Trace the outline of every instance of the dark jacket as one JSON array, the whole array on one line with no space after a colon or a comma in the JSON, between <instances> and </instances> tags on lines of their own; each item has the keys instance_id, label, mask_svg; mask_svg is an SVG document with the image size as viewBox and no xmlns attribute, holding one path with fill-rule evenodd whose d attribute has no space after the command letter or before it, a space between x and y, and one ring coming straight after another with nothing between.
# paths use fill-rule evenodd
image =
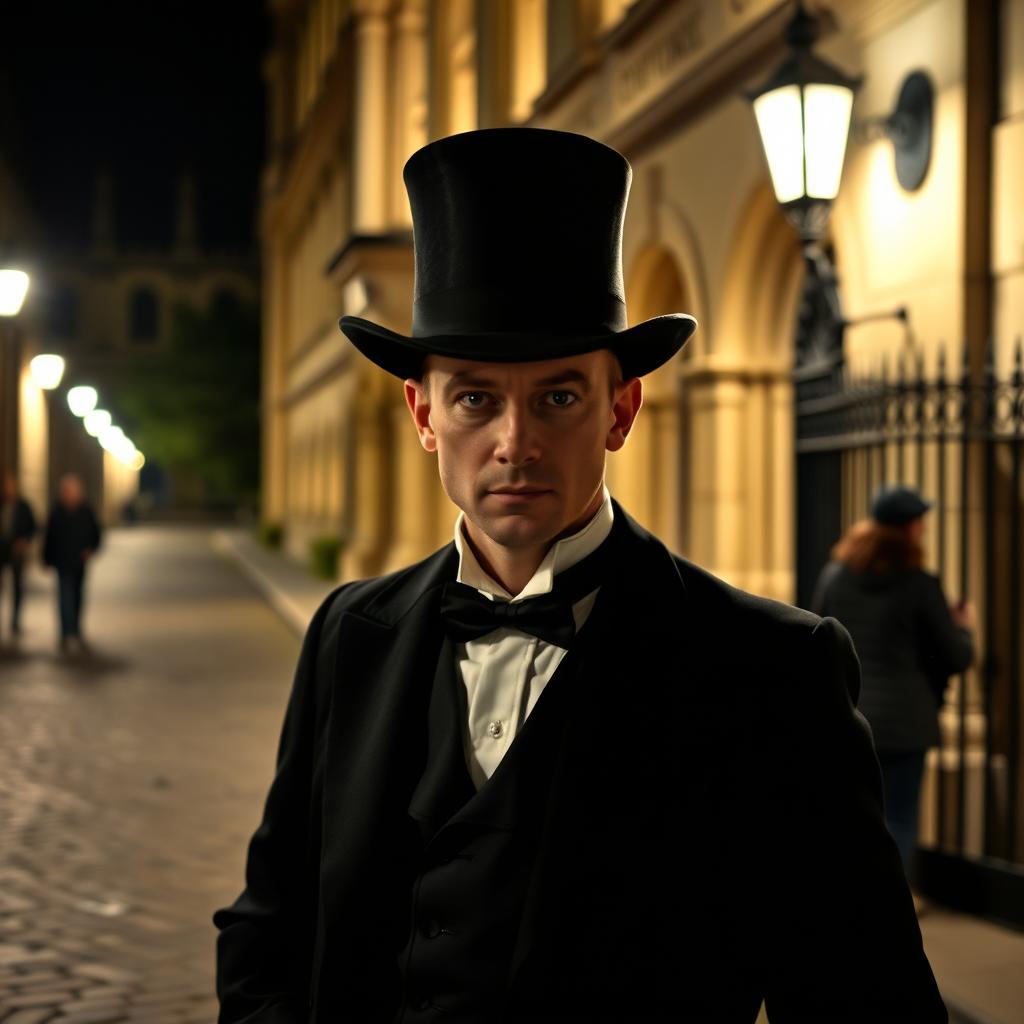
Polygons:
<instances>
[{"instance_id":1,"label":"dark jacket","mask_svg":"<svg viewBox=\"0 0 1024 1024\"><path fill-rule=\"evenodd\" d=\"M772 1022L945 1022L947 1017L925 955L909 889L882 815L880 774L866 724L855 710L860 670L849 635L836 620L740 591L668 550L612 501L628 553L607 583L609 627L599 636L601 670L588 677L589 700L575 708L547 788L545 817L503 997L495 1001L493 1022L588 1020L753 1023L763 997ZM442 639L438 615L441 586L456 575L458 554L452 542L420 563L383 577L343 584L320 606L305 637L283 726L274 781L248 851L245 889L232 905L215 911L220 1024L335 1024L381 1020L377 985L397 931L410 923L388 910L407 907L405 857L409 802L424 767L427 698Z\"/></svg>"},{"instance_id":2,"label":"dark jacket","mask_svg":"<svg viewBox=\"0 0 1024 1024\"><path fill-rule=\"evenodd\" d=\"M923 750L940 744L938 713L950 675L966 670L975 657L971 631L954 623L938 578L918 568L885 575L855 572L834 560L825 567L818 581L811 607L815 613L835 617L847 628L853 640L862 668L860 709L871 725L877 749L889 751Z\"/></svg>"},{"instance_id":3,"label":"dark jacket","mask_svg":"<svg viewBox=\"0 0 1024 1024\"><path fill-rule=\"evenodd\" d=\"M4 564L14 558L23 556L15 555L13 551L13 542L17 540L30 540L34 537L37 527L36 521L30 505L24 498L19 496L15 500L11 531L9 536L0 535L0 564Z\"/></svg>"},{"instance_id":4,"label":"dark jacket","mask_svg":"<svg viewBox=\"0 0 1024 1024\"><path fill-rule=\"evenodd\" d=\"M84 501L71 508L58 501L53 505L47 524L43 549L43 560L46 565L54 567L60 572L73 572L83 567L82 553L87 550L96 551L100 545L101 533L97 519L90 505Z\"/></svg>"}]
</instances>

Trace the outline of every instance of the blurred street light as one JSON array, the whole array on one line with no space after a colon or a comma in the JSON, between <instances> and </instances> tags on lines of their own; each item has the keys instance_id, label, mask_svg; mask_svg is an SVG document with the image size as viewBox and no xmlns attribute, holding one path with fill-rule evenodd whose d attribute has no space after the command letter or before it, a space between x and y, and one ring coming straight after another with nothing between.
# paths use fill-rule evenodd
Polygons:
<instances>
[{"instance_id":1,"label":"blurred street light","mask_svg":"<svg viewBox=\"0 0 1024 1024\"><path fill-rule=\"evenodd\" d=\"M126 439L122 428L115 425L109 425L99 433L98 440L101 446L106 450L114 454L121 443Z\"/></svg>"},{"instance_id":2,"label":"blurred street light","mask_svg":"<svg viewBox=\"0 0 1024 1024\"><path fill-rule=\"evenodd\" d=\"M63 376L65 365L65 361L61 356L53 354L41 354L34 357L30 363L30 370L33 380L41 390L52 390L58 387Z\"/></svg>"},{"instance_id":3,"label":"blurred street light","mask_svg":"<svg viewBox=\"0 0 1024 1024\"><path fill-rule=\"evenodd\" d=\"M27 293L30 281L28 274L20 270L10 268L0 269L0 316L15 316L19 313Z\"/></svg>"},{"instance_id":4,"label":"blurred street light","mask_svg":"<svg viewBox=\"0 0 1024 1024\"><path fill-rule=\"evenodd\" d=\"M96 389L90 386L76 386L68 390L67 397L68 405L72 413L78 417L84 417L95 409L98 401L98 395Z\"/></svg>"},{"instance_id":5,"label":"blurred street light","mask_svg":"<svg viewBox=\"0 0 1024 1024\"><path fill-rule=\"evenodd\" d=\"M98 437L101 432L110 427L112 420L112 416L108 411L101 409L95 409L84 416L84 426L86 431L92 436Z\"/></svg>"}]
</instances>

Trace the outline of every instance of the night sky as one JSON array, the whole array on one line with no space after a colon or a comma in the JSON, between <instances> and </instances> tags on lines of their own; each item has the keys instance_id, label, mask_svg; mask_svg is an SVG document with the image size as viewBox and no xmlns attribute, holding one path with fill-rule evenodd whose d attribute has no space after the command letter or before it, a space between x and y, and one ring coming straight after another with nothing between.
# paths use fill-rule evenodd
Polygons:
<instances>
[{"instance_id":1,"label":"night sky","mask_svg":"<svg viewBox=\"0 0 1024 1024\"><path fill-rule=\"evenodd\" d=\"M173 237L178 175L190 166L197 179L201 244L207 249L241 249L254 245L259 172L263 158L264 112L260 64L268 42L263 0L187 0L171 3L136 4L121 11L114 5L78 4L76 24L62 17L76 8L41 3L5 22L0 47L0 143L6 159L17 168L50 243L80 245L90 239L96 170L109 167L114 183L118 243L147 249L169 245Z\"/></svg>"}]
</instances>

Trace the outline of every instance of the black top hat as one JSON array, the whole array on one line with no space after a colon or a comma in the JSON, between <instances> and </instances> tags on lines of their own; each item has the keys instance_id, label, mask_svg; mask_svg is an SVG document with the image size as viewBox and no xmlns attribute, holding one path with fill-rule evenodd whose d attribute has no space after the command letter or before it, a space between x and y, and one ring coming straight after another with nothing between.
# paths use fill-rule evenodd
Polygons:
<instances>
[{"instance_id":1,"label":"black top hat","mask_svg":"<svg viewBox=\"0 0 1024 1024\"><path fill-rule=\"evenodd\" d=\"M932 507L933 503L922 498L916 490L902 485L882 485L874 494L871 504L871 515L877 522L887 525L902 525L921 516Z\"/></svg>"},{"instance_id":2,"label":"black top hat","mask_svg":"<svg viewBox=\"0 0 1024 1024\"><path fill-rule=\"evenodd\" d=\"M338 325L356 347L380 367L402 379L421 377L424 357L431 354L496 363L553 359L608 348L616 353L626 379L647 373L669 360L695 331L696 319L681 313L658 316L628 329L621 266L621 233L631 175L629 163L615 150L581 134L537 128L515 127L471 131L443 138L418 150L407 161L403 174L412 209L416 274L411 338L359 317L344 315Z\"/></svg>"}]
</instances>

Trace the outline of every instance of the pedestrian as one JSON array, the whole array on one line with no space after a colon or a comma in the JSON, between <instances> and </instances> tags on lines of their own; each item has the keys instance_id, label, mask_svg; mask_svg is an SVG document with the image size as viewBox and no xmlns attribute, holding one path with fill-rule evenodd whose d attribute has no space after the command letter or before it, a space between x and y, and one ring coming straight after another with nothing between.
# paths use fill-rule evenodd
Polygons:
<instances>
[{"instance_id":1,"label":"pedestrian","mask_svg":"<svg viewBox=\"0 0 1024 1024\"><path fill-rule=\"evenodd\" d=\"M216 913L219 1022L630 1021L754 1022L764 1000L772 1021L946 1021L894 843L884 827L878 770L868 730L855 709L859 666L848 634L836 620L743 592L674 553L630 516L604 485L606 452L622 449L641 405L643 376L673 358L695 329L692 317L670 313L627 328L621 268L621 230L632 169L618 152L581 134L519 127L473 131L440 139L415 152L404 167L414 221L415 294L411 337L349 315L339 324L355 347L399 381L422 447L437 459L442 486L459 510L452 541L412 567L335 588L313 617L303 643L262 821L249 842L244 892Z\"/></svg>"},{"instance_id":2,"label":"pedestrian","mask_svg":"<svg viewBox=\"0 0 1024 1024\"><path fill-rule=\"evenodd\" d=\"M922 568L925 514L933 505L912 488L891 483L878 488L872 499L869 517L854 523L836 543L816 585L811 610L840 620L850 633L862 666L861 710L871 726L883 777L886 820L898 847L907 877L913 879L912 865L917 843L920 792L926 749L941 746L938 714L950 676L965 670L973 663L976 613L972 602L948 605L939 578Z\"/></svg>"},{"instance_id":3,"label":"pedestrian","mask_svg":"<svg viewBox=\"0 0 1024 1024\"><path fill-rule=\"evenodd\" d=\"M10 570L12 585L11 628L12 636L16 638L21 635L20 612L23 595L23 575L28 547L36 532L37 526L33 511L27 500L21 495L17 477L9 472L4 475L2 499L0 506L0 592L2 592L5 567Z\"/></svg>"},{"instance_id":4,"label":"pedestrian","mask_svg":"<svg viewBox=\"0 0 1024 1024\"><path fill-rule=\"evenodd\" d=\"M81 618L84 599L84 581L88 563L100 547L101 531L97 518L91 506L85 499L84 485L80 477L73 473L66 473L59 481L58 498L51 510L46 528L43 556L44 563L56 570L58 582L58 607L60 627L60 650L67 651L76 645L81 651L87 648L81 633Z\"/></svg>"}]
</instances>

